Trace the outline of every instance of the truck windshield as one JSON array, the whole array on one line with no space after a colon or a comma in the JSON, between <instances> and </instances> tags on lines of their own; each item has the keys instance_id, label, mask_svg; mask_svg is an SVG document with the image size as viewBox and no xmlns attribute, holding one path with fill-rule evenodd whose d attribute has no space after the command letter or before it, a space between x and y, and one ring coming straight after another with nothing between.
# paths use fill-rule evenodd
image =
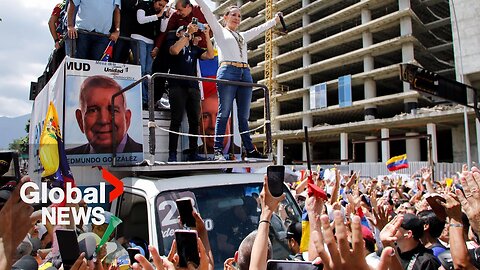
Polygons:
<instances>
[{"instance_id":1,"label":"truck windshield","mask_svg":"<svg viewBox=\"0 0 480 270\"><path fill-rule=\"evenodd\" d=\"M262 183L206 187L181 191L162 192L156 197L157 217L157 224L161 224L161 228L157 228L159 232L159 243L163 242L164 254L168 254L174 237L174 230L181 228L177 218L179 214L174 200L185 197L193 198L194 206L204 219L209 236L210 243L215 260L215 269L223 269L223 262L228 258L233 257L241 242L250 232L257 229L260 215L260 202L258 198L262 188ZM273 259L286 259L289 254L286 237L286 229L291 222L301 222L301 213L293 197L284 186L284 192L288 195L272 218L269 235L273 246Z\"/></svg>"}]
</instances>

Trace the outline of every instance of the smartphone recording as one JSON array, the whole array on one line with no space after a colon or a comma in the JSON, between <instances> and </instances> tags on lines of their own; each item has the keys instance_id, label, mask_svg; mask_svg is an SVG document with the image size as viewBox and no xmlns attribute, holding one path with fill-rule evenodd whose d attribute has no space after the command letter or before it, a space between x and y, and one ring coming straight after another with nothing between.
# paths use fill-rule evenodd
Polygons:
<instances>
[{"instance_id":1,"label":"smartphone recording","mask_svg":"<svg viewBox=\"0 0 480 270\"><path fill-rule=\"evenodd\" d=\"M199 254L197 246L197 232L192 230L175 230L175 236L177 247L177 253L179 257L179 267L187 267L190 263L196 268L199 266L200 262Z\"/></svg>"},{"instance_id":2,"label":"smartphone recording","mask_svg":"<svg viewBox=\"0 0 480 270\"><path fill-rule=\"evenodd\" d=\"M272 165L267 167L268 188L269 188L270 193L275 197L280 197L283 193L284 182L285 172L285 166L281 165Z\"/></svg>"},{"instance_id":3,"label":"smartphone recording","mask_svg":"<svg viewBox=\"0 0 480 270\"><path fill-rule=\"evenodd\" d=\"M80 254L79 244L78 244L76 232L74 230L62 229L57 229L55 232L56 236L62 261L65 269L69 269L75 262L78 258Z\"/></svg>"},{"instance_id":4,"label":"smartphone recording","mask_svg":"<svg viewBox=\"0 0 480 270\"><path fill-rule=\"evenodd\" d=\"M194 217L192 213L193 211L193 207L191 198L186 197L188 198L183 198L176 200L176 203L180 218L183 224L187 226L188 227L196 227L196 222Z\"/></svg>"}]
</instances>

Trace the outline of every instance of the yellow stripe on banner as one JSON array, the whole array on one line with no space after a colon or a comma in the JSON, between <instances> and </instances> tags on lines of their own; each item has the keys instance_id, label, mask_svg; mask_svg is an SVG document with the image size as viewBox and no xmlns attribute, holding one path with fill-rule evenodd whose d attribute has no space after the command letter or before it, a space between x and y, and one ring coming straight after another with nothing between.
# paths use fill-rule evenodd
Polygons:
<instances>
[{"instance_id":1,"label":"yellow stripe on banner","mask_svg":"<svg viewBox=\"0 0 480 270\"><path fill-rule=\"evenodd\" d=\"M396 156L389 159L386 163L386 165L388 165L395 162L402 160L407 159L407 154L403 154L403 155Z\"/></svg>"},{"instance_id":2,"label":"yellow stripe on banner","mask_svg":"<svg viewBox=\"0 0 480 270\"><path fill-rule=\"evenodd\" d=\"M308 251L309 242L310 234L310 228L309 221L302 221L302 234L300 246L300 252L304 252Z\"/></svg>"}]
</instances>

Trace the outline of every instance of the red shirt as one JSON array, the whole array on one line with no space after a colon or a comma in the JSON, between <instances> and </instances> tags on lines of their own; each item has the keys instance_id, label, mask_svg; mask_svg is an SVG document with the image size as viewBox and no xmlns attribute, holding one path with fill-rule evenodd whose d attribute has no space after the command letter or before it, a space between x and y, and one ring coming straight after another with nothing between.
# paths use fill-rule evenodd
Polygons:
<instances>
[{"instance_id":1,"label":"red shirt","mask_svg":"<svg viewBox=\"0 0 480 270\"><path fill-rule=\"evenodd\" d=\"M197 18L200 23L206 23L206 20L199 6L192 5L192 12L186 17L182 17L180 13L176 11L171 15L165 32L160 33L156 39L155 43L155 47L160 48L164 42L168 32L171 31L175 31L181 26L188 26L192 21L193 17ZM205 36L199 29L195 35L200 35L203 39L199 42L198 46L202 48L206 48Z\"/></svg>"},{"instance_id":2,"label":"red shirt","mask_svg":"<svg viewBox=\"0 0 480 270\"><path fill-rule=\"evenodd\" d=\"M62 18L60 16L61 12L63 8L63 4L61 3L60 3L56 5L52 12L51 16L56 16L57 18L57 20L55 22L55 29L58 29L59 24L63 22L61 22ZM57 30L57 35L59 39L62 39L63 33L59 33Z\"/></svg>"}]
</instances>

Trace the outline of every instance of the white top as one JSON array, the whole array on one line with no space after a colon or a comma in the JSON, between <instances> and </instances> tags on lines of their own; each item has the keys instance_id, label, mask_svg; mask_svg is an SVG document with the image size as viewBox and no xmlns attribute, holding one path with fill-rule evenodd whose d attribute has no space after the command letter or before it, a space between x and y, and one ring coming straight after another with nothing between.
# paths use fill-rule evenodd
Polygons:
<instances>
[{"instance_id":1,"label":"white top","mask_svg":"<svg viewBox=\"0 0 480 270\"><path fill-rule=\"evenodd\" d=\"M218 50L218 56L219 62L230 61L248 63L247 50L247 42L254 38L265 31L275 26L276 22L275 19L270 20L256 27L250 29L246 31L237 33L229 30L221 25L217 20L215 16L206 3L202 0L196 0L197 3L201 8L206 20L213 32L215 40L215 45ZM235 37L233 36L239 34L243 38L242 49L241 53L239 46Z\"/></svg>"},{"instance_id":2,"label":"white top","mask_svg":"<svg viewBox=\"0 0 480 270\"><path fill-rule=\"evenodd\" d=\"M156 21L158 20L158 16L156 14L148 16L145 15L145 10L141 9L140 9L138 10L137 11L137 20L140 24L144 24ZM131 34L131 38L138 40L142 40L144 42L148 44L154 44L154 40L150 39L139 34ZM161 20L160 32L165 32L169 19L164 17Z\"/></svg>"}]
</instances>

